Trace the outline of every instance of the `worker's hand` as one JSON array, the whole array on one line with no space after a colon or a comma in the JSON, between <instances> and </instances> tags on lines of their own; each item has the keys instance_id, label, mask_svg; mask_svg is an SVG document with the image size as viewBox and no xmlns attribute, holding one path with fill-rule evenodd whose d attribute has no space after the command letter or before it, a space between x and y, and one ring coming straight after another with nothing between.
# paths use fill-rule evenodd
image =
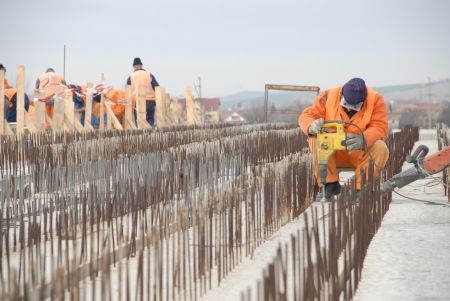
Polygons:
<instances>
[{"instance_id":1,"label":"worker's hand","mask_svg":"<svg viewBox=\"0 0 450 301\"><path fill-rule=\"evenodd\" d=\"M347 133L346 136L345 145L348 151L359 150L363 150L364 148L364 138L362 134Z\"/></svg>"},{"instance_id":2,"label":"worker's hand","mask_svg":"<svg viewBox=\"0 0 450 301\"><path fill-rule=\"evenodd\" d=\"M319 118L312 122L308 129L308 133L311 135L317 135L322 127L324 123L324 119L323 118Z\"/></svg>"}]
</instances>

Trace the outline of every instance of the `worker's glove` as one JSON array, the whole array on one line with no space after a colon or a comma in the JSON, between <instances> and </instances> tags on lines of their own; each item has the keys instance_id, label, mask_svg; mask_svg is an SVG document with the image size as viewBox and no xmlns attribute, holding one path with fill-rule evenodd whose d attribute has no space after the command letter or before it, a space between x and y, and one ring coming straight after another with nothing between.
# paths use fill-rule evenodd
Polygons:
<instances>
[{"instance_id":1,"label":"worker's glove","mask_svg":"<svg viewBox=\"0 0 450 301\"><path fill-rule=\"evenodd\" d=\"M311 135L317 135L322 127L324 123L324 119L323 118L319 118L312 122L308 129L308 133Z\"/></svg>"},{"instance_id":2,"label":"worker's glove","mask_svg":"<svg viewBox=\"0 0 450 301\"><path fill-rule=\"evenodd\" d=\"M364 148L364 138L362 134L346 133L346 137L345 144L346 148L348 151L359 150L363 150Z\"/></svg>"}]
</instances>

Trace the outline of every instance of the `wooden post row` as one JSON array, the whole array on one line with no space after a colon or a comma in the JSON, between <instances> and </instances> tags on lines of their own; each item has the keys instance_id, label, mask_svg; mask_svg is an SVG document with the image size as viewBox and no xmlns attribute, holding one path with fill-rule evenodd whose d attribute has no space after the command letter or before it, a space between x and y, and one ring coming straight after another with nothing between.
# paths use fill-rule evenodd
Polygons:
<instances>
[{"instance_id":1,"label":"wooden post row","mask_svg":"<svg viewBox=\"0 0 450 301\"><path fill-rule=\"evenodd\" d=\"M87 83L86 90L86 99L85 106L84 125L85 129L90 129L92 128L91 124L92 118L92 109L93 87L93 83Z\"/></svg>"}]
</instances>

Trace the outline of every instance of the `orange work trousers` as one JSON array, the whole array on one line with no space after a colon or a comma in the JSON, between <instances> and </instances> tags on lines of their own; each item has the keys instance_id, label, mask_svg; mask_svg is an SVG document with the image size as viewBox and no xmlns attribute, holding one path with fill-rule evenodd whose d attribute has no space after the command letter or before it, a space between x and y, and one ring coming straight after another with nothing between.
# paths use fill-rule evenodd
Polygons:
<instances>
[{"instance_id":1,"label":"orange work trousers","mask_svg":"<svg viewBox=\"0 0 450 301\"><path fill-rule=\"evenodd\" d=\"M369 149L368 151L357 150L349 152L347 151L337 151L328 159L327 177L326 182L329 183L339 181L339 175L338 168L355 168L356 188L361 190L361 171L364 170L367 176L367 170L370 160L374 161L375 177L378 173L380 168L384 168L389 156L389 151L385 142L381 140L377 140ZM321 186L319 173L316 142L317 138L309 138L309 145L314 157L315 171L315 176L318 182L319 186Z\"/></svg>"}]
</instances>

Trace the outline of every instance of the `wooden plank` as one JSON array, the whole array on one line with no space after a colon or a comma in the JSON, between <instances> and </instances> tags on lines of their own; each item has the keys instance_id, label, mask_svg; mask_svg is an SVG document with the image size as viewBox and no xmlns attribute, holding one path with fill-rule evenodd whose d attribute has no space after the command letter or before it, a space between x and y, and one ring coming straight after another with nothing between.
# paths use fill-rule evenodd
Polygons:
<instances>
[{"instance_id":1,"label":"wooden plank","mask_svg":"<svg viewBox=\"0 0 450 301\"><path fill-rule=\"evenodd\" d=\"M6 117L4 113L5 108L4 107L5 103L4 102L4 95L5 91L4 86L5 78L5 74L3 70L0 70L0 135L13 135L14 133L10 127L6 119Z\"/></svg>"},{"instance_id":2,"label":"wooden plank","mask_svg":"<svg viewBox=\"0 0 450 301\"><path fill-rule=\"evenodd\" d=\"M163 87L159 86L155 88L155 96L156 108L154 118L155 116L155 121L159 128L160 127L164 127L168 125L166 121L165 110L166 112L165 95L165 91Z\"/></svg>"},{"instance_id":3,"label":"wooden plank","mask_svg":"<svg viewBox=\"0 0 450 301\"><path fill-rule=\"evenodd\" d=\"M169 93L165 93L164 96L165 112L165 116L166 122L168 126L173 125L172 115L170 111L170 105L171 103L170 98L171 100L170 95Z\"/></svg>"},{"instance_id":4,"label":"wooden plank","mask_svg":"<svg viewBox=\"0 0 450 301\"><path fill-rule=\"evenodd\" d=\"M31 119L31 118L28 113L28 112L25 111L24 119L27 126L27 130L31 133L35 133L39 131L35 124Z\"/></svg>"},{"instance_id":5,"label":"wooden plank","mask_svg":"<svg viewBox=\"0 0 450 301\"><path fill-rule=\"evenodd\" d=\"M289 85L282 85L270 84L266 84L265 87L265 89L270 90L276 90L293 91L297 91L314 92L318 93L320 91L320 87L316 86L309 86Z\"/></svg>"},{"instance_id":6,"label":"wooden plank","mask_svg":"<svg viewBox=\"0 0 450 301\"><path fill-rule=\"evenodd\" d=\"M45 108L46 104L45 103L38 100L36 100L43 97L42 93L38 93L37 98L34 102L34 106L35 112L34 111L35 117L35 125L38 131L43 131L45 128L45 121L46 113Z\"/></svg>"},{"instance_id":7,"label":"wooden plank","mask_svg":"<svg viewBox=\"0 0 450 301\"><path fill-rule=\"evenodd\" d=\"M191 86L187 86L185 90L186 106L187 125L195 125L196 123L196 116L194 100L192 94L192 88Z\"/></svg>"},{"instance_id":8,"label":"wooden plank","mask_svg":"<svg viewBox=\"0 0 450 301\"><path fill-rule=\"evenodd\" d=\"M123 129L122 125L115 115L113 111L107 102L106 104L105 102L105 106L107 114L108 122L112 123L111 124L111 129L113 125L115 129ZM109 130L109 127L108 128Z\"/></svg>"},{"instance_id":9,"label":"wooden plank","mask_svg":"<svg viewBox=\"0 0 450 301\"><path fill-rule=\"evenodd\" d=\"M178 124L182 124L181 108L179 103L178 98L175 97L171 103L171 110L173 124L178 125Z\"/></svg>"},{"instance_id":10,"label":"wooden plank","mask_svg":"<svg viewBox=\"0 0 450 301\"><path fill-rule=\"evenodd\" d=\"M5 74L4 70L0 70L0 135L4 135L6 133L5 126L6 122L5 113L5 107L4 109L5 103L4 104L5 95L5 91L4 87L5 81Z\"/></svg>"},{"instance_id":11,"label":"wooden plank","mask_svg":"<svg viewBox=\"0 0 450 301\"><path fill-rule=\"evenodd\" d=\"M25 102L25 95L24 97L25 89L24 67L25 66L21 65L17 68L17 73L16 88L17 92L16 103L16 114L17 118L16 133L18 135L20 135L24 133L25 125L25 110L24 106Z\"/></svg>"},{"instance_id":12,"label":"wooden plank","mask_svg":"<svg viewBox=\"0 0 450 301\"><path fill-rule=\"evenodd\" d=\"M79 119L75 118L74 120L74 124L73 124L75 128L78 132L83 132L87 130L88 129L84 127L81 123Z\"/></svg>"},{"instance_id":13,"label":"wooden plank","mask_svg":"<svg viewBox=\"0 0 450 301\"><path fill-rule=\"evenodd\" d=\"M48 124L49 128L53 129L54 125L54 122L51 117L47 114L45 114L45 122Z\"/></svg>"},{"instance_id":14,"label":"wooden plank","mask_svg":"<svg viewBox=\"0 0 450 301\"><path fill-rule=\"evenodd\" d=\"M75 114L74 110L73 95L71 91L66 91L64 98L65 103L64 108L65 116L71 124L74 124Z\"/></svg>"},{"instance_id":15,"label":"wooden plank","mask_svg":"<svg viewBox=\"0 0 450 301\"><path fill-rule=\"evenodd\" d=\"M86 98L85 106L84 125L85 128L88 129L88 127L92 128L91 124L92 116L92 109L93 87L93 83L87 83Z\"/></svg>"},{"instance_id":16,"label":"wooden plank","mask_svg":"<svg viewBox=\"0 0 450 301\"><path fill-rule=\"evenodd\" d=\"M89 131L94 131L94 129L92 125L90 124L86 124L85 122L84 127L85 129ZM81 125L81 122L80 123Z\"/></svg>"},{"instance_id":17,"label":"wooden plank","mask_svg":"<svg viewBox=\"0 0 450 301\"><path fill-rule=\"evenodd\" d=\"M103 92L101 95L100 107L99 124L99 128L102 132L105 128L104 121L104 104L105 102L104 97L105 99ZM103 85L103 89L104 88L105 82L105 77L103 72L101 76L101 81Z\"/></svg>"},{"instance_id":18,"label":"wooden plank","mask_svg":"<svg viewBox=\"0 0 450 301\"><path fill-rule=\"evenodd\" d=\"M82 126L80 122L75 116L75 108L73 100L73 94L70 90L65 93L64 106L64 128L69 131L73 131L82 132L84 131L84 127Z\"/></svg>"},{"instance_id":19,"label":"wooden plank","mask_svg":"<svg viewBox=\"0 0 450 301\"><path fill-rule=\"evenodd\" d=\"M125 109L124 124L124 128L129 129L129 128L134 129L136 129L136 125L134 119L133 113L133 109L131 95L131 87L130 85L126 85L125 90L126 100Z\"/></svg>"},{"instance_id":20,"label":"wooden plank","mask_svg":"<svg viewBox=\"0 0 450 301\"><path fill-rule=\"evenodd\" d=\"M52 127L53 131L62 131L64 130L65 100L58 96L54 96L54 114Z\"/></svg>"},{"instance_id":21,"label":"wooden plank","mask_svg":"<svg viewBox=\"0 0 450 301\"><path fill-rule=\"evenodd\" d=\"M111 109L107 102L105 101L104 105L107 116L106 125L106 129L108 129L108 130L112 129L112 123L113 123L110 117L110 114L107 112L110 110L112 110ZM114 113L111 111L113 116L115 117ZM109 107L109 110L108 109Z\"/></svg>"},{"instance_id":22,"label":"wooden plank","mask_svg":"<svg viewBox=\"0 0 450 301\"><path fill-rule=\"evenodd\" d=\"M136 100L136 105L138 123L138 127L141 128L148 128L149 125L146 119L146 112L145 87L143 86L139 86L136 92L137 95Z\"/></svg>"}]
</instances>

